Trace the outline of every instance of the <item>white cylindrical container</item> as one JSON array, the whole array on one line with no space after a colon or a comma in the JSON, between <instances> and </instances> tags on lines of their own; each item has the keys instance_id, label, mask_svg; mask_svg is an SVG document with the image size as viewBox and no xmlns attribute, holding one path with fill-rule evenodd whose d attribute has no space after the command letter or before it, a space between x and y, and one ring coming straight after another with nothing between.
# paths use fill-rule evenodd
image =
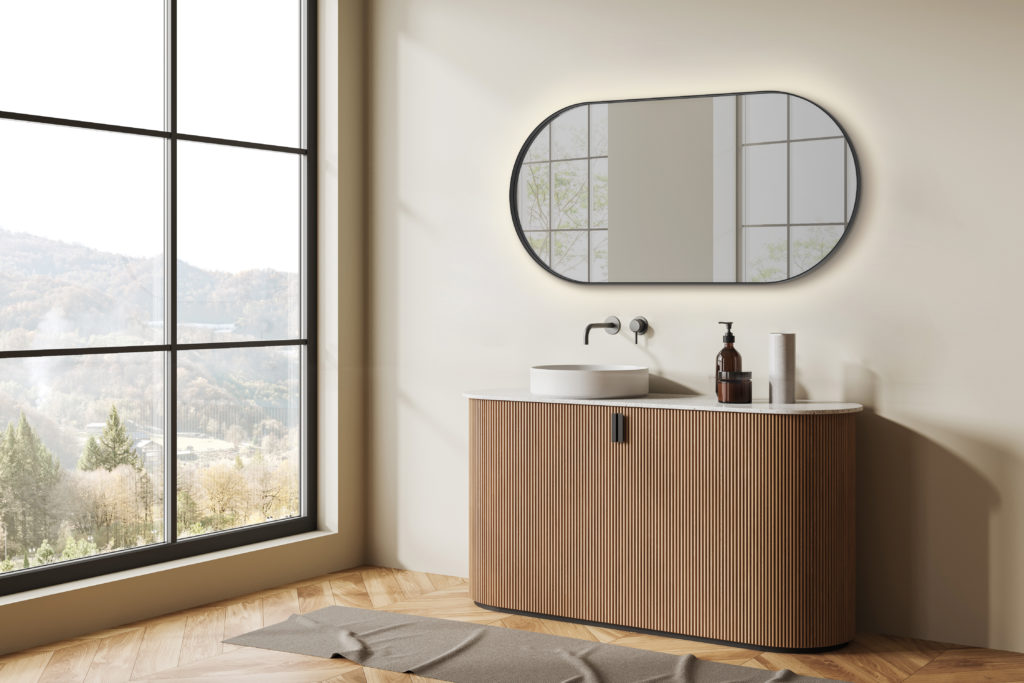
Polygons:
<instances>
[{"instance_id":1,"label":"white cylindrical container","mask_svg":"<svg viewBox=\"0 0 1024 683\"><path fill-rule=\"evenodd\" d=\"M770 333L769 338L769 402L782 404L795 403L795 333Z\"/></svg>"}]
</instances>

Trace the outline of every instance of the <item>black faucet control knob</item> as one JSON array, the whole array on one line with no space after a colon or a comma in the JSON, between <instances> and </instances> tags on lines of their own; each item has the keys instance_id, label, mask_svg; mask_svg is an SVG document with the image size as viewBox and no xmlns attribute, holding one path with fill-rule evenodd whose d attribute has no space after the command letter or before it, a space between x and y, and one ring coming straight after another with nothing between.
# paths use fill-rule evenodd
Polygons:
<instances>
[{"instance_id":1,"label":"black faucet control knob","mask_svg":"<svg viewBox=\"0 0 1024 683\"><path fill-rule=\"evenodd\" d=\"M634 343L637 344L639 336L647 333L649 326L647 319L641 316L638 316L631 321L629 325L630 331L634 332Z\"/></svg>"}]
</instances>

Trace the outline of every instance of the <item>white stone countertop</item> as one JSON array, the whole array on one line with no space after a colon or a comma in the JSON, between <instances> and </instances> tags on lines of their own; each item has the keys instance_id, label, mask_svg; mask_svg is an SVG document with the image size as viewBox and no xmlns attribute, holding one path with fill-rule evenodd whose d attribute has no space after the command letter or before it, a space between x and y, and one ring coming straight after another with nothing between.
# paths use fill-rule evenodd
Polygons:
<instances>
[{"instance_id":1,"label":"white stone countertop","mask_svg":"<svg viewBox=\"0 0 1024 683\"><path fill-rule=\"evenodd\" d=\"M465 392L464 397L472 399L565 404L600 405L619 407L651 408L770 414L823 414L854 413L862 411L863 405L855 403L807 401L801 400L794 404L769 404L764 398L749 404L722 404L713 396L699 395L649 394L644 397L608 399L572 399L535 395L524 389Z\"/></svg>"}]
</instances>

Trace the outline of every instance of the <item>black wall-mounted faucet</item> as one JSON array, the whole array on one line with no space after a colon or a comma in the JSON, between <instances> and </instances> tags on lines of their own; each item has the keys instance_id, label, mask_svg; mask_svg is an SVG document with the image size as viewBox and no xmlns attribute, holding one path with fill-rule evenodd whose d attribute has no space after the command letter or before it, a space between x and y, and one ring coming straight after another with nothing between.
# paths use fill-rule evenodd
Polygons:
<instances>
[{"instance_id":1,"label":"black wall-mounted faucet","mask_svg":"<svg viewBox=\"0 0 1024 683\"><path fill-rule=\"evenodd\" d=\"M587 346L589 343L589 335L592 329L597 328L604 328L608 334L615 335L621 330L621 324L618 318L614 316L610 316L602 323L591 323L586 326L584 342Z\"/></svg>"}]
</instances>

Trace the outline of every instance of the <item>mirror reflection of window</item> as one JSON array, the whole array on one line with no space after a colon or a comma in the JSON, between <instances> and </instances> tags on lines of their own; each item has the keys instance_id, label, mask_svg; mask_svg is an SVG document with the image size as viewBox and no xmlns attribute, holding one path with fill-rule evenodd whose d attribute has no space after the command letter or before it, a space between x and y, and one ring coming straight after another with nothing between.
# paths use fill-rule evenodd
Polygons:
<instances>
[{"instance_id":1,"label":"mirror reflection of window","mask_svg":"<svg viewBox=\"0 0 1024 683\"><path fill-rule=\"evenodd\" d=\"M740 272L744 282L773 282L796 276L820 262L837 244L852 213L856 177L851 152L841 131L833 120L817 106L800 98L779 93L761 93L738 97L739 119L741 210L738 239Z\"/></svg>"},{"instance_id":2,"label":"mirror reflection of window","mask_svg":"<svg viewBox=\"0 0 1024 683\"><path fill-rule=\"evenodd\" d=\"M517 207L523 232L529 245L542 262L564 277L584 282L606 282L608 278L607 228L608 224L608 147L607 104L594 104L575 107L565 111L540 131L524 157L517 190Z\"/></svg>"}]
</instances>

